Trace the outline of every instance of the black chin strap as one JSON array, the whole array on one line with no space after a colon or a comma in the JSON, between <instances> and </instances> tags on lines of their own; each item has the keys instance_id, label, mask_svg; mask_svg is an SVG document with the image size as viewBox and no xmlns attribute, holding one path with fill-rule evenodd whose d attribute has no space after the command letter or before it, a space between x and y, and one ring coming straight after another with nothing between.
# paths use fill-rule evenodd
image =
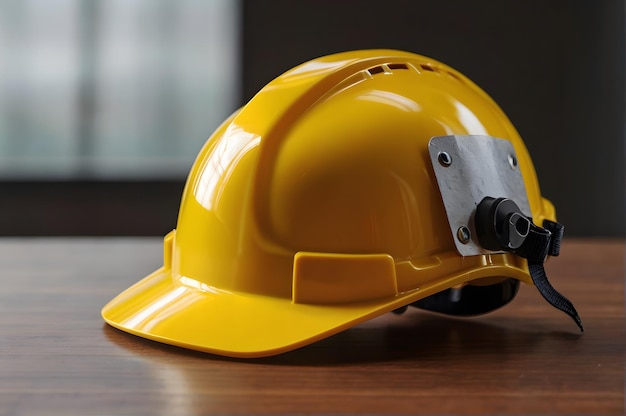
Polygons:
<instances>
[{"instance_id":1,"label":"black chin strap","mask_svg":"<svg viewBox=\"0 0 626 416\"><path fill-rule=\"evenodd\" d=\"M535 225L529 218L525 216L513 201L503 198L496 199L487 197L477 207L475 222L479 241L483 247L492 250L505 250L527 259L530 275L540 294L554 307L564 312L571 317L582 331L584 331L581 319L571 301L556 290L549 282L544 267L544 263L547 256L558 256L560 251L560 243L562 239L564 228L560 223L545 220L543 228Z\"/></svg>"},{"instance_id":2,"label":"black chin strap","mask_svg":"<svg viewBox=\"0 0 626 416\"><path fill-rule=\"evenodd\" d=\"M549 282L544 267L544 260L547 255L558 256L560 249L560 243L563 233L564 228L561 224L551 221L545 220L543 224L545 228L538 227L531 222L529 234L525 241L519 249L514 252L518 255L527 258L530 275L535 285L542 296L554 307L564 312L572 318L583 333L584 330L582 322L572 302L556 290Z\"/></svg>"}]
</instances>

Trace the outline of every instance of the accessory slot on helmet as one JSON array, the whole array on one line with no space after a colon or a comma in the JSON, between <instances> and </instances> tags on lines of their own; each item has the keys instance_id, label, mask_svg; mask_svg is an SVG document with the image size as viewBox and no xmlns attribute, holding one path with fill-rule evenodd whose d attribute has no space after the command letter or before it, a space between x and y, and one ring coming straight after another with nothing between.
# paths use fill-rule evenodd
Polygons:
<instances>
[{"instance_id":1,"label":"accessory slot on helmet","mask_svg":"<svg viewBox=\"0 0 626 416\"><path fill-rule=\"evenodd\" d=\"M488 136L468 135L466 136L441 136L432 138L428 146L431 160L457 251L463 256L486 254L504 251L493 244L486 248L478 239L473 219L475 209L485 197L495 195L515 201L521 213L530 218L531 211L525 186L517 160L515 149L510 141Z\"/></svg>"}]
</instances>

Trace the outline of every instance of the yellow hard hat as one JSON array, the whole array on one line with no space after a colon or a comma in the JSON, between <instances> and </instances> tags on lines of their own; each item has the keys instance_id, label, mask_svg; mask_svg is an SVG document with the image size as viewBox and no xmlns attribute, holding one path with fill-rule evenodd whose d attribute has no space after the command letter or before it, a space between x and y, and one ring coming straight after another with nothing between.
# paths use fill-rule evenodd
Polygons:
<instances>
[{"instance_id":1,"label":"yellow hard hat","mask_svg":"<svg viewBox=\"0 0 626 416\"><path fill-rule=\"evenodd\" d=\"M217 129L201 150L191 170L182 197L177 227L164 238L164 265L116 297L103 308L102 317L114 327L142 337L187 348L234 357L261 357L293 350L390 311L401 311L408 305L456 315L471 315L490 311L512 300L520 281L536 285L548 301L580 321L572 305L548 284L542 267L546 255L557 255L562 227L556 221L553 205L542 197L528 151L509 119L489 96L461 73L431 58L396 50L360 50L325 56L297 66L272 81Z\"/></svg>"}]
</instances>

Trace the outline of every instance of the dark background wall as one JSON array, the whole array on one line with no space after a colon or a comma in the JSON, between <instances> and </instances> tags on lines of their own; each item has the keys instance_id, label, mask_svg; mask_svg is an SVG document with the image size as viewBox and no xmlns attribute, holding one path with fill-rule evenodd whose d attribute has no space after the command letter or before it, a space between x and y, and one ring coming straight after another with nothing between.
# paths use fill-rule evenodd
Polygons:
<instances>
[{"instance_id":1,"label":"dark background wall","mask_svg":"<svg viewBox=\"0 0 626 416\"><path fill-rule=\"evenodd\" d=\"M625 148L624 67L624 2L607 0L592 1L552 0L517 1L463 0L419 1L334 0L272 1L247 1L244 10L244 95L248 98L274 76L297 64L317 56L350 49L373 48L391 48L408 50L435 58L459 70L487 91L506 112L524 139L534 161L544 195L555 203L560 221L565 224L567 235L624 235Z\"/></svg>"},{"instance_id":2,"label":"dark background wall","mask_svg":"<svg viewBox=\"0 0 626 416\"><path fill-rule=\"evenodd\" d=\"M615 0L492 1L488 0L395 1L353 0L244 0L242 4L242 104L271 79L298 64L318 56L352 49L371 48L403 49L432 57L457 69L475 81L500 104L524 139L534 161L544 195L555 203L560 221L565 224L567 236L625 236L625 224L625 64L624 2ZM6 214L0 220L0 235L162 235L174 227L183 184L181 180L112 182L88 181L56 182L0 182L0 205Z\"/></svg>"}]
</instances>

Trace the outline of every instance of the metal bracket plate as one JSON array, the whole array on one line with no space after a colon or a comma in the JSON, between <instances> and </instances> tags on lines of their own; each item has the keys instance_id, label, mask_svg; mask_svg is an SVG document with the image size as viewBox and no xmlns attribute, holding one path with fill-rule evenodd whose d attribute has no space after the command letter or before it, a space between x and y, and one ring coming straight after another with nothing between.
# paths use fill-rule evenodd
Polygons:
<instances>
[{"instance_id":1,"label":"metal bracket plate","mask_svg":"<svg viewBox=\"0 0 626 416\"><path fill-rule=\"evenodd\" d=\"M457 250L463 256L498 253L481 247L476 236L474 225L474 214L477 206L486 196L495 198L504 197L513 200L525 215L531 216L527 194L514 149L510 141L489 136L470 135L466 136L443 136L433 137L429 143L429 153L444 204L450 227Z\"/></svg>"}]
</instances>

